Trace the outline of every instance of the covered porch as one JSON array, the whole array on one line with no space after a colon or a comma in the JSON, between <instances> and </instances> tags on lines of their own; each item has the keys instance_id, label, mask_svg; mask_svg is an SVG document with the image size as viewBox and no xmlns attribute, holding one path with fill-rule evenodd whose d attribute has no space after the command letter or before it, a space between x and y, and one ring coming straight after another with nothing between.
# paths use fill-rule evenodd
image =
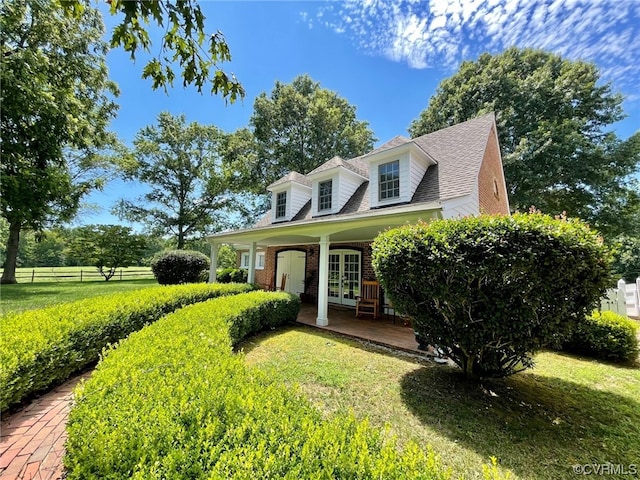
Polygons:
<instances>
[{"instance_id":1,"label":"covered porch","mask_svg":"<svg viewBox=\"0 0 640 480\"><path fill-rule=\"evenodd\" d=\"M437 218L441 209L439 203L417 205L405 205L362 213L336 216L332 215L300 221L292 221L213 235L208 238L211 245L211 266L209 281L216 282L217 251L220 245L225 243L248 252L248 282L278 286L284 272L289 286L294 282L301 287L293 293L309 294L308 284L314 285L312 298L315 304L315 325L325 327L339 320L339 315L334 315L337 310L329 307L335 303L355 305L363 280L374 279L369 244L381 232L389 228L420 221L427 221ZM256 281L256 259L258 250L264 251L264 272L269 271L268 282ZM285 263L300 265L300 273L294 274L280 267ZM298 252L292 253L285 258L283 251Z\"/></svg>"},{"instance_id":2,"label":"covered porch","mask_svg":"<svg viewBox=\"0 0 640 480\"><path fill-rule=\"evenodd\" d=\"M395 324L393 314L389 315L385 314L376 319L368 318L356 318L354 309L343 307L328 306L328 314L331 320L328 325L321 326L317 324L317 306L309 304L303 304L297 319L298 323L315 327L349 336L357 339L364 340L377 344L404 350L409 352L425 354L425 352L418 350L418 346L411 326L404 326L401 317L395 317Z\"/></svg>"}]
</instances>

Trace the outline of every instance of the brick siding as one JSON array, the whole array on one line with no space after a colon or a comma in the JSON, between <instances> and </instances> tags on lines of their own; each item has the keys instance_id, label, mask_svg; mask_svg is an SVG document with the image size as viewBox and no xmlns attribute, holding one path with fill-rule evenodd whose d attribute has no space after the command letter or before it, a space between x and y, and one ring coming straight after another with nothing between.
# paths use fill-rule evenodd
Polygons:
<instances>
[{"instance_id":1,"label":"brick siding","mask_svg":"<svg viewBox=\"0 0 640 480\"><path fill-rule=\"evenodd\" d=\"M494 128L492 128L484 155L478 178L479 198L480 213L493 214L508 214L509 211L503 171L501 165L499 147L497 142Z\"/></svg>"},{"instance_id":2,"label":"brick siding","mask_svg":"<svg viewBox=\"0 0 640 480\"><path fill-rule=\"evenodd\" d=\"M278 253L283 251L292 250L302 251L306 252L306 266L305 271L306 285L306 289L305 293L311 297L317 300L318 290L319 266L319 245L294 245L283 247L268 247L265 251L265 268L262 270L256 270L255 274L256 278L256 283L265 286L270 286L275 285L278 289L280 280L275 278L277 269L276 261ZM331 244L330 249L354 249L361 252L361 263L362 279L375 279L375 275L371 263L371 254L370 243L366 242L350 243ZM240 264L241 252L238 252L238 267Z\"/></svg>"}]
</instances>

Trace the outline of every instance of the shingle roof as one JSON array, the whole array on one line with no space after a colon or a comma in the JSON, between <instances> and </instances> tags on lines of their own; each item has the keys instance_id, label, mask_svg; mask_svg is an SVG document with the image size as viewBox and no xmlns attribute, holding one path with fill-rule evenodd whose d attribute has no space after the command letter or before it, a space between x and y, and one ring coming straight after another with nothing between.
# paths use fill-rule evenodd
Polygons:
<instances>
[{"instance_id":1,"label":"shingle roof","mask_svg":"<svg viewBox=\"0 0 640 480\"><path fill-rule=\"evenodd\" d=\"M317 173L340 165L362 175L367 179L369 166L367 160L371 155L412 142L438 163L429 167L417 188L410 204L436 202L470 194L477 184L478 175L494 120L494 114L488 114L414 139L397 136L371 152L349 160L343 160L338 155L309 173ZM338 213L332 216L337 216L369 211L369 181L364 181ZM291 180L310 186L312 181L298 173L293 172L268 187L270 188ZM311 201L308 201L302 209L290 221L304 221L312 218ZM267 213L254 227L263 227L271 225L271 212Z\"/></svg>"},{"instance_id":2,"label":"shingle roof","mask_svg":"<svg viewBox=\"0 0 640 480\"><path fill-rule=\"evenodd\" d=\"M308 175L313 175L337 167L342 167L353 172L365 177L368 178L368 169L366 165L359 162L349 162L345 160L338 156L334 156L333 158L318 167L307 174Z\"/></svg>"},{"instance_id":3,"label":"shingle roof","mask_svg":"<svg viewBox=\"0 0 640 480\"><path fill-rule=\"evenodd\" d=\"M306 186L311 187L312 183L310 179L303 175L297 172L293 171L281 178L267 187L268 190L276 186L292 181L299 183Z\"/></svg>"},{"instance_id":4,"label":"shingle roof","mask_svg":"<svg viewBox=\"0 0 640 480\"><path fill-rule=\"evenodd\" d=\"M412 202L433 200L438 199L444 200L457 197L471 193L477 184L478 175L488 140L490 131L494 123L494 115L491 113L414 139L413 142L434 159L437 163L437 168L431 167L428 171L415 193Z\"/></svg>"}]
</instances>

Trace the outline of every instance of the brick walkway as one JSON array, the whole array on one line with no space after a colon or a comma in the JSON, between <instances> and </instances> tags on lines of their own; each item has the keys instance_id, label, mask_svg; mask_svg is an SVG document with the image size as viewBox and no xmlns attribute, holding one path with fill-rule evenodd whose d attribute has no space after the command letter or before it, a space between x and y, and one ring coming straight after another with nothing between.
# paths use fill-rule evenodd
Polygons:
<instances>
[{"instance_id":1,"label":"brick walkway","mask_svg":"<svg viewBox=\"0 0 640 480\"><path fill-rule=\"evenodd\" d=\"M55 480L63 478L63 468L62 459L66 437L65 427L72 399L72 392L76 384L90 376L91 371L70 380L34 401L23 409L3 420L0 426L0 479L5 480L22 479Z\"/></svg>"}]
</instances>

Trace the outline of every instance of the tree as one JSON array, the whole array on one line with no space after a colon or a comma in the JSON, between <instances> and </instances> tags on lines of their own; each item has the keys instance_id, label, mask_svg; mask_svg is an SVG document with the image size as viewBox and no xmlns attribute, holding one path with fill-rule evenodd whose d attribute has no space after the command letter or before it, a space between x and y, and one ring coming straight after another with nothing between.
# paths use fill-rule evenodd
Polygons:
<instances>
[{"instance_id":1,"label":"tree","mask_svg":"<svg viewBox=\"0 0 640 480\"><path fill-rule=\"evenodd\" d=\"M538 50L511 48L498 55L483 54L474 62L464 62L457 73L442 82L426 108L409 128L410 134L415 137L473 118L479 114L495 111L511 208L525 212L533 205L546 213L559 214L563 212L586 220L609 238L621 233L621 226L630 222L639 227L637 219L640 215L640 187L632 175L640 168L640 146L637 134L623 143L605 128L623 117L621 95L612 93L610 84L600 84L600 73L594 64L581 61L571 61L550 53Z\"/></svg>"},{"instance_id":2,"label":"tree","mask_svg":"<svg viewBox=\"0 0 640 480\"><path fill-rule=\"evenodd\" d=\"M99 273L108 281L113 277L116 272L117 268L126 267L139 263L143 256L145 249L145 238L141 235L133 234L131 228L117 225L90 225L77 228L77 239L69 246L69 254L77 258L81 258L85 264L93 265L97 267Z\"/></svg>"},{"instance_id":3,"label":"tree","mask_svg":"<svg viewBox=\"0 0 640 480\"><path fill-rule=\"evenodd\" d=\"M184 115L176 117L167 112L159 114L157 126L144 127L134 138L134 155L136 162L127 173L128 178L149 184L151 191L135 201L121 200L113 211L121 218L144 223L152 233L160 236L168 234L174 236L177 249L183 249L187 239L195 235L210 233L232 225L232 214L241 210L234 197L231 182L222 171L218 154L218 145L221 132L214 126L204 126L194 122L187 125Z\"/></svg>"},{"instance_id":4,"label":"tree","mask_svg":"<svg viewBox=\"0 0 640 480\"><path fill-rule=\"evenodd\" d=\"M616 276L623 279L629 283L635 282L640 276L640 237L633 237L622 235L615 240L614 245L614 250L613 269Z\"/></svg>"},{"instance_id":5,"label":"tree","mask_svg":"<svg viewBox=\"0 0 640 480\"><path fill-rule=\"evenodd\" d=\"M2 195L0 199L1 214L9 223L5 268L0 283L15 283L15 269L21 229L26 228L38 232L52 219L63 221L70 219L77 209L81 198L92 189L100 186L101 180L95 177L85 177L75 182L65 155L71 149L89 156L114 142L114 137L108 130L108 123L116 115L117 106L112 99L118 92L116 85L109 80L105 60L107 45L102 41L103 25L99 12L86 6L72 18L51 2L35 0L8 0L0 5L0 55L3 64L0 73L2 108L0 112L2 141L1 146L2 161L0 180Z\"/></svg>"},{"instance_id":6,"label":"tree","mask_svg":"<svg viewBox=\"0 0 640 480\"><path fill-rule=\"evenodd\" d=\"M164 31L161 42L158 55L151 58L144 67L142 77L151 80L154 89L161 87L166 91L168 86L172 86L176 75L173 68L176 63L180 67L183 86L195 85L199 93L208 81L211 85L211 94L221 94L232 102L245 96L245 91L233 74L228 74L220 68L220 64L231 60L230 50L223 35L220 31L210 35L205 32L205 17L198 4L191 0L140 0L136 1L122 0L107 0L111 15L123 14L124 18L113 30L110 41L111 47L122 47L134 61L139 50L149 52L152 44L147 26L154 23ZM74 19L81 17L89 4L89 0L55 0L55 8L63 8L68 17Z\"/></svg>"},{"instance_id":7,"label":"tree","mask_svg":"<svg viewBox=\"0 0 640 480\"><path fill-rule=\"evenodd\" d=\"M225 139L225 161L244 178L248 180L247 187L258 193L263 193L266 186L291 171L296 171L303 174L307 173L336 155L347 159L366 153L372 149L375 138L367 123L356 120L356 108L334 92L322 88L307 75L296 77L290 85L277 82L269 97L263 92L255 101L253 114L250 120L251 129L241 129Z\"/></svg>"},{"instance_id":8,"label":"tree","mask_svg":"<svg viewBox=\"0 0 640 480\"><path fill-rule=\"evenodd\" d=\"M482 216L409 225L386 231L376 237L372 247L372 262L376 275L397 311L411 317L417 338L424 344L437 346L462 369L468 378L507 376L532 366L532 354L544 347L558 343L571 333L576 324L598 304L611 280L608 250L601 238L582 221L531 213L508 216Z\"/></svg>"}]
</instances>

